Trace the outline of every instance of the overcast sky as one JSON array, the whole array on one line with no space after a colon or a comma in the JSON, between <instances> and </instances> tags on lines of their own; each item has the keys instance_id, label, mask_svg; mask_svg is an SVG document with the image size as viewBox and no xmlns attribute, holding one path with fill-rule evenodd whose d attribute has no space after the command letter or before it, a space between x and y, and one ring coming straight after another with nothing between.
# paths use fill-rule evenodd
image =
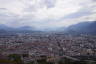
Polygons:
<instances>
[{"instance_id":1,"label":"overcast sky","mask_svg":"<svg viewBox=\"0 0 96 64\"><path fill-rule=\"evenodd\" d=\"M96 20L96 0L0 0L0 24L3 24L14 27L27 26L31 26L37 28L45 29L46 28L53 28L64 27L74 24L81 22L88 21L92 21Z\"/></svg>"}]
</instances>

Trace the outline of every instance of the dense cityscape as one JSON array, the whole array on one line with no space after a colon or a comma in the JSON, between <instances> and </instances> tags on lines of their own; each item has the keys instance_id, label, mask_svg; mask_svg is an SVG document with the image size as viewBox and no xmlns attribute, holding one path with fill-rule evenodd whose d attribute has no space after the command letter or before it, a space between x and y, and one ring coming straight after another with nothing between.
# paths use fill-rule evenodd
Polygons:
<instances>
[{"instance_id":1,"label":"dense cityscape","mask_svg":"<svg viewBox=\"0 0 96 64\"><path fill-rule=\"evenodd\" d=\"M79 61L77 62L86 61L94 62L90 64L96 63L95 60L96 62L96 36L90 35L86 34L88 35L79 34L81 35L68 35L60 33L37 33L33 32L35 33L20 33L4 35L0 35L0 59L6 60L10 60L11 62L14 60L14 61L14 62L12 63L8 62L10 63L8 64L14 64L15 63L14 57L17 56L17 57L19 56L21 61L23 62L21 63L19 63L19 58L17 64L29 64L27 63L34 64L41 64L38 62L35 61L41 60L44 59L42 60L46 59L45 61L50 63L52 64L56 63L54 64L69 64L73 62L74 60L74 62ZM60 63L58 62L62 59L67 59L68 61L69 62L69 60L73 60L70 63L64 63L64 61ZM83 64L88 64L86 63L80 63ZM42 64L47 64L45 63L41 63ZM4 61L0 61L1 63Z\"/></svg>"}]
</instances>

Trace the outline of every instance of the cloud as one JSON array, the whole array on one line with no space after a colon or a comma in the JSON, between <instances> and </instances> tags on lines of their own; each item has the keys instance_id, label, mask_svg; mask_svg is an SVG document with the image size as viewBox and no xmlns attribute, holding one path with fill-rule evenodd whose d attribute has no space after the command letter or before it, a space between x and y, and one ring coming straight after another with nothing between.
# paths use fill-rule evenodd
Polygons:
<instances>
[{"instance_id":1,"label":"cloud","mask_svg":"<svg viewBox=\"0 0 96 64\"><path fill-rule=\"evenodd\" d=\"M50 28L55 28L68 26L79 22L85 21L96 20L95 18L96 16L96 1L94 0L77 0L79 1L75 0L41 0L43 1L39 0L0 0L0 24L5 24L9 26L15 27L26 26L26 25L38 28L43 28L41 29Z\"/></svg>"}]
</instances>

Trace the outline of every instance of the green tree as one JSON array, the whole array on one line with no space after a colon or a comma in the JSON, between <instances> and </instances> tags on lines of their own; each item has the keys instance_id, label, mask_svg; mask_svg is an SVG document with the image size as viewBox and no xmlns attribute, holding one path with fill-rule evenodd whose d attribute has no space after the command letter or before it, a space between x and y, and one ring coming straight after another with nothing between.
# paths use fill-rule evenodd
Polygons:
<instances>
[{"instance_id":1,"label":"green tree","mask_svg":"<svg viewBox=\"0 0 96 64\"><path fill-rule=\"evenodd\" d=\"M16 62L18 64L23 64L22 59L21 61L21 56L17 54L12 54L8 56L9 58L9 60Z\"/></svg>"}]
</instances>

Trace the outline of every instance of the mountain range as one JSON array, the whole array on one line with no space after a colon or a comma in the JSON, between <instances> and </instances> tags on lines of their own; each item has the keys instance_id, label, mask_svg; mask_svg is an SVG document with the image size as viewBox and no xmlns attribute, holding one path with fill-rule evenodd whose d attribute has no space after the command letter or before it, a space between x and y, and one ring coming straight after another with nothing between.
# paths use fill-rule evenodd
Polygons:
<instances>
[{"instance_id":1,"label":"mountain range","mask_svg":"<svg viewBox=\"0 0 96 64\"><path fill-rule=\"evenodd\" d=\"M64 29L62 28L62 29L58 29L60 31L61 30L61 31L64 31L64 33L68 33L68 34L96 34L96 21L88 22L87 20L86 22L82 22L77 24L72 25L66 28L64 27ZM19 28L12 28L12 27L8 27L9 26L3 25L3 24L0 24L0 33L3 33L3 32L10 32L10 31L13 32L14 31L14 32L33 32L38 30L35 30L35 28L28 26L19 27ZM38 31L39 31L39 30Z\"/></svg>"},{"instance_id":2,"label":"mountain range","mask_svg":"<svg viewBox=\"0 0 96 64\"><path fill-rule=\"evenodd\" d=\"M66 33L77 34L96 34L96 21L90 22L89 22L85 21L87 22L83 22L73 25L72 25L66 28L65 31Z\"/></svg>"}]
</instances>

